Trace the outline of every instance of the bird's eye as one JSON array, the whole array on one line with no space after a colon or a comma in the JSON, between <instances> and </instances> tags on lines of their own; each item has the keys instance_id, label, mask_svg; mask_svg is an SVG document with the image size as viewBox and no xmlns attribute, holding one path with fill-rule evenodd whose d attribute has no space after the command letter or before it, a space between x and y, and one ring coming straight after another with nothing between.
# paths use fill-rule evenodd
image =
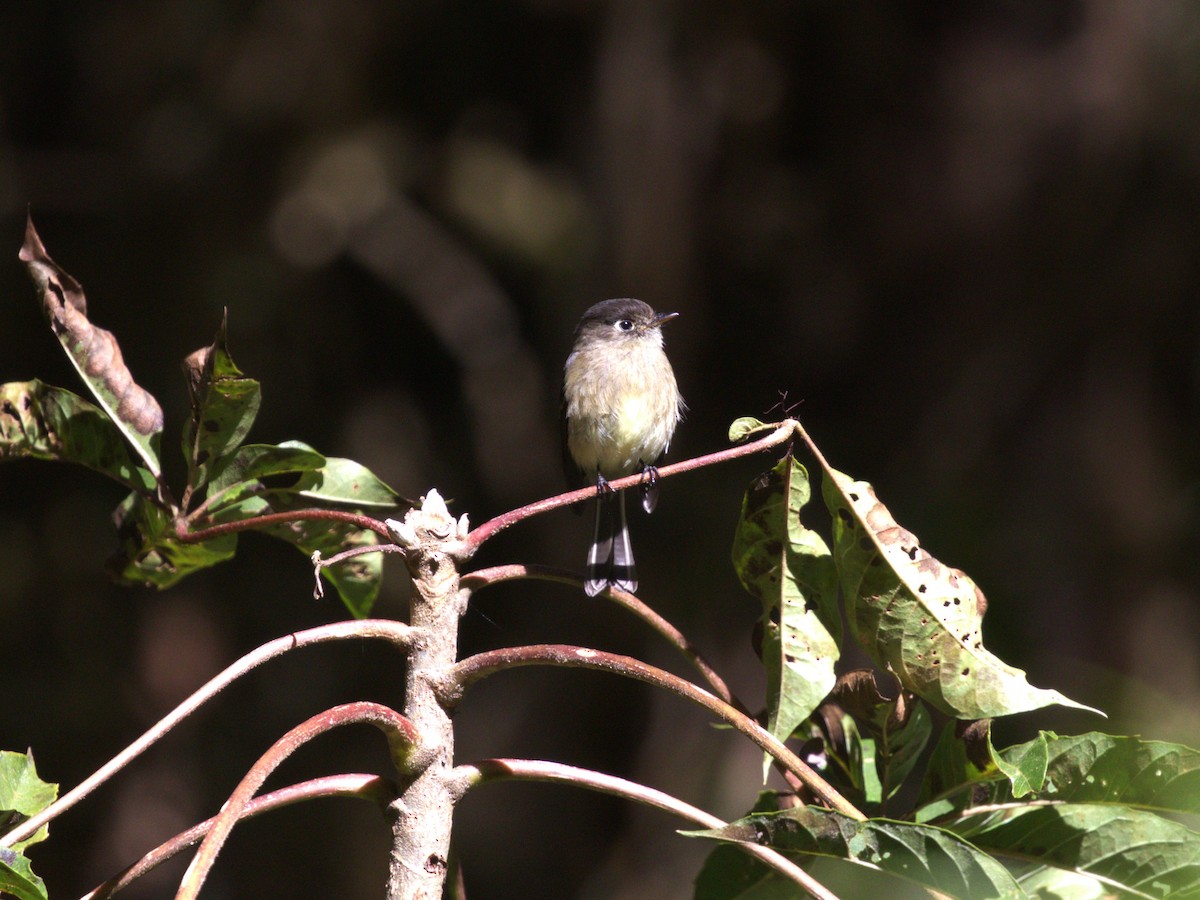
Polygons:
<instances>
[{"instance_id":1,"label":"bird's eye","mask_svg":"<svg viewBox=\"0 0 1200 900\"><path fill-rule=\"evenodd\" d=\"M633 330L634 324L631 320L627 319L617 320L615 324L616 328L621 331L626 332Z\"/></svg>"}]
</instances>

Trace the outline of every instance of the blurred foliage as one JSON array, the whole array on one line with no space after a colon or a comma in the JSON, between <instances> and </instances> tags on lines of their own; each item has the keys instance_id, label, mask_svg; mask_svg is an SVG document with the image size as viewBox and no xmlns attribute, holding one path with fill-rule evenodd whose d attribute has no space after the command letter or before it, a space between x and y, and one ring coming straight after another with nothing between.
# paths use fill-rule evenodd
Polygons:
<instances>
[{"instance_id":1,"label":"blurred foliage","mask_svg":"<svg viewBox=\"0 0 1200 900\"><path fill-rule=\"evenodd\" d=\"M559 489L556 381L576 317L597 298L630 294L683 314L668 344L690 410L673 455L715 450L734 416L787 399L831 457L870 477L927 548L966 569L990 597L989 643L1031 677L1115 714L1109 730L1198 743L1200 698L1197 486L1200 482L1200 261L1193 236L1200 204L1200 10L1190 4L1105 2L936 4L692 3L580 0L474 3L182 0L97 5L52 1L0 5L0 239L8 234L11 264L0 267L0 380L74 384L16 256L29 205L53 254L85 284L95 320L121 337L128 365L178 428L189 412L177 364L212 334L228 306L230 351L262 383L263 406L250 441L297 439L364 463L407 496L436 486L475 521ZM294 551L249 536L235 563L165 595L113 587L101 574L120 488L37 462L0 467L0 614L32 639L6 649L3 688L45 712L38 721L0 719L0 747L34 747L45 778L70 786L238 652L283 633L341 615L335 601L312 602L309 571ZM81 893L154 841L215 810L247 764L282 731L326 705L354 698L396 702L401 683L389 657L364 651L268 670L93 803L67 817L33 853L52 893ZM759 766L691 713L608 680L554 674L515 679L460 711L460 756L541 755L643 779L731 817L754 790ZM662 817L557 789L502 786L469 801L460 824L470 892L565 896L679 895L704 851L671 837ZM748 641L757 610L726 561L742 488L756 470L745 464L670 483L654 519L635 521L646 600L680 624L739 689L758 678ZM226 893L375 896L384 840L372 816L313 807L250 826L228 851ZM529 640L572 641L674 662L630 623L554 589L520 587L481 595L465 624L465 650ZM587 524L553 516L496 541L482 560L581 565ZM375 747L335 737L292 764L294 776L373 765ZM1058 712L1023 717L1005 743L1084 722ZM393 568L377 610L403 616L403 573ZM362 883L333 882L351 856Z\"/></svg>"}]
</instances>

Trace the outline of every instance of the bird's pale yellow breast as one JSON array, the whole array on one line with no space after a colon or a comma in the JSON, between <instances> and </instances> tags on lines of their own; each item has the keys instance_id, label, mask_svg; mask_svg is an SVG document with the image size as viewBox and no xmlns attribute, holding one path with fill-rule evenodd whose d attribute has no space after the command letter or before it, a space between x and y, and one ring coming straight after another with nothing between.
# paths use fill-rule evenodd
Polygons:
<instances>
[{"instance_id":1,"label":"bird's pale yellow breast","mask_svg":"<svg viewBox=\"0 0 1200 900\"><path fill-rule=\"evenodd\" d=\"M675 377L659 340L648 337L619 345L610 344L576 351L567 362L564 381L569 451L576 464L586 473L599 473L610 479L633 473L643 463L652 464L666 451L680 416L681 405Z\"/></svg>"}]
</instances>

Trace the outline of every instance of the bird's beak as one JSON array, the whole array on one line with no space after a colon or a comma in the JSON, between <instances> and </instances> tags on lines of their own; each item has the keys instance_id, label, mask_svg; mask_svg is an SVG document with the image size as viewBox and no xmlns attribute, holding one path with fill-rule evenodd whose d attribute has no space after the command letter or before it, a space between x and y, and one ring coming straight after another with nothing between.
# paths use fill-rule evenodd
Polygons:
<instances>
[{"instance_id":1,"label":"bird's beak","mask_svg":"<svg viewBox=\"0 0 1200 900\"><path fill-rule=\"evenodd\" d=\"M652 327L659 327L669 321L679 316L679 312L670 312L664 313L656 314L652 321Z\"/></svg>"}]
</instances>

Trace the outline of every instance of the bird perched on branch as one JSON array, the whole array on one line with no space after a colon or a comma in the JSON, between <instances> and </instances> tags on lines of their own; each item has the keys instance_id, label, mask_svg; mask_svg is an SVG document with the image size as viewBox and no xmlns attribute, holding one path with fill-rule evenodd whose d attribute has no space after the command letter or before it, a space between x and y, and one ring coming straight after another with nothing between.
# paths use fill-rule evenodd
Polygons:
<instances>
[{"instance_id":1,"label":"bird perched on branch","mask_svg":"<svg viewBox=\"0 0 1200 900\"><path fill-rule=\"evenodd\" d=\"M613 492L608 481L643 471L645 478L641 486L642 506L649 514L657 503L657 473L653 466L666 451L685 407L663 345L662 325L679 314L657 313L643 301L625 298L602 301L586 310L576 330L573 347L564 367L563 396L563 451L565 467L575 483L594 481L598 489L594 538L587 559L585 592L592 597L610 586L634 593L638 583L626 520L624 492Z\"/></svg>"}]
</instances>

